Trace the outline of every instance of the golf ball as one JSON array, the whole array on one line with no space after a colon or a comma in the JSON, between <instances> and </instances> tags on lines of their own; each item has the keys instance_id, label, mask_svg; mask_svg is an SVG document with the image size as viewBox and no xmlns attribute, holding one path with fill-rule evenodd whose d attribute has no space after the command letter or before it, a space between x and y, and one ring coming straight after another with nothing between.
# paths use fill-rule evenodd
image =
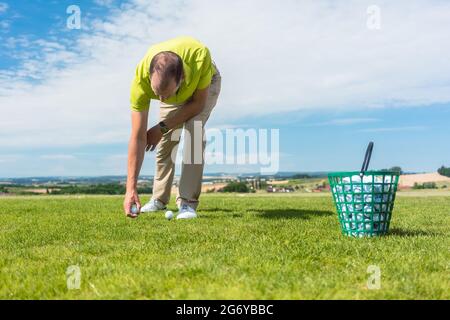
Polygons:
<instances>
[{"instance_id":1,"label":"golf ball","mask_svg":"<svg viewBox=\"0 0 450 320\"><path fill-rule=\"evenodd\" d=\"M169 210L170 211L166 211L165 215L166 219L171 220L173 217L173 212Z\"/></svg>"},{"instance_id":2,"label":"golf ball","mask_svg":"<svg viewBox=\"0 0 450 320\"><path fill-rule=\"evenodd\" d=\"M138 209L136 204L133 204L131 207L131 213L135 215L138 214Z\"/></svg>"},{"instance_id":3,"label":"golf ball","mask_svg":"<svg viewBox=\"0 0 450 320\"><path fill-rule=\"evenodd\" d=\"M359 186L355 186L357 185L353 186L353 192L356 193L361 193L362 191L361 187Z\"/></svg>"},{"instance_id":4,"label":"golf ball","mask_svg":"<svg viewBox=\"0 0 450 320\"><path fill-rule=\"evenodd\" d=\"M371 203L372 201L372 195L368 194L366 195L364 195L364 202L367 203Z\"/></svg>"}]
</instances>

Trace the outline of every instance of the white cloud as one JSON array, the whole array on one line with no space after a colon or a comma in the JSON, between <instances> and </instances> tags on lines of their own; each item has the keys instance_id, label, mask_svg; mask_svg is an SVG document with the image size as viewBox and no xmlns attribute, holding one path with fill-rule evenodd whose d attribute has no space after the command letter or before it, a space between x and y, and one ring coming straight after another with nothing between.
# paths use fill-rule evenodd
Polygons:
<instances>
[{"instance_id":1,"label":"white cloud","mask_svg":"<svg viewBox=\"0 0 450 320\"><path fill-rule=\"evenodd\" d=\"M24 158L24 156L19 154L2 154L4 155L0 155L0 163L15 162Z\"/></svg>"},{"instance_id":2,"label":"white cloud","mask_svg":"<svg viewBox=\"0 0 450 320\"><path fill-rule=\"evenodd\" d=\"M363 132L371 132L369 133L376 132L395 132L414 131L422 131L427 129L427 127L423 126L401 126L399 127L388 127L372 128L362 129L358 131Z\"/></svg>"},{"instance_id":3,"label":"white cloud","mask_svg":"<svg viewBox=\"0 0 450 320\"><path fill-rule=\"evenodd\" d=\"M76 157L72 155L60 154L51 154L47 155L43 155L39 157L42 159L47 160L72 160L76 158Z\"/></svg>"},{"instance_id":4,"label":"white cloud","mask_svg":"<svg viewBox=\"0 0 450 320\"><path fill-rule=\"evenodd\" d=\"M9 7L7 3L0 2L0 13L6 12L7 11Z\"/></svg>"},{"instance_id":5,"label":"white cloud","mask_svg":"<svg viewBox=\"0 0 450 320\"><path fill-rule=\"evenodd\" d=\"M10 22L6 20L2 20L1 22L0 20L0 29L4 29L1 31L8 31L10 26Z\"/></svg>"},{"instance_id":6,"label":"white cloud","mask_svg":"<svg viewBox=\"0 0 450 320\"><path fill-rule=\"evenodd\" d=\"M109 7L113 5L114 1L115 0L94 0L94 1L97 5Z\"/></svg>"},{"instance_id":7,"label":"white cloud","mask_svg":"<svg viewBox=\"0 0 450 320\"><path fill-rule=\"evenodd\" d=\"M379 121L379 119L375 118L339 118L337 119L333 119L329 121L313 124L309 125L312 126L330 126L328 125L342 126L358 124L365 123L370 123Z\"/></svg>"},{"instance_id":8,"label":"white cloud","mask_svg":"<svg viewBox=\"0 0 450 320\"><path fill-rule=\"evenodd\" d=\"M207 126L207 130L217 130L236 129L243 129L248 128L251 126L246 124L245 125L241 124L236 124L226 123L224 124L217 125L211 126Z\"/></svg>"},{"instance_id":9,"label":"white cloud","mask_svg":"<svg viewBox=\"0 0 450 320\"><path fill-rule=\"evenodd\" d=\"M349 125L362 123L366 123L379 121L379 119L371 118L345 118L343 119L335 119L330 121L330 124L337 125Z\"/></svg>"},{"instance_id":10,"label":"white cloud","mask_svg":"<svg viewBox=\"0 0 450 320\"><path fill-rule=\"evenodd\" d=\"M342 110L394 106L425 105L450 101L450 22L448 18L450 3L439 1L378 1L382 17L381 29L377 31L366 29L366 10L371 1L285 1L282 6L276 1L170 1L152 1L137 0L123 6L108 19L89 22L90 33L83 33L74 47L68 47L64 39L60 42L42 40L31 45L40 46L38 59L27 55L21 68L0 72L0 110L3 120L0 129L0 147L13 146L20 144L31 146L58 146L126 142L129 136L130 120L128 98L130 84L136 64L151 44L179 35L193 35L208 45L223 77L221 98L211 119L210 127L233 123L234 119L292 111L325 109ZM156 123L157 103L152 102L150 125Z\"/></svg>"}]
</instances>

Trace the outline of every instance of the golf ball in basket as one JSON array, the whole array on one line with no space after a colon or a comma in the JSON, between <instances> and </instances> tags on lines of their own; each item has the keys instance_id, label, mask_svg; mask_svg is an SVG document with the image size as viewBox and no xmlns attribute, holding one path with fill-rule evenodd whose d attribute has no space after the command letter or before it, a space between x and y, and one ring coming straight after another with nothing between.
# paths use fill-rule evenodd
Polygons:
<instances>
[{"instance_id":1,"label":"golf ball in basket","mask_svg":"<svg viewBox=\"0 0 450 320\"><path fill-rule=\"evenodd\" d=\"M362 191L361 186L357 185L354 185L353 188L353 192L356 193L361 193Z\"/></svg>"},{"instance_id":2,"label":"golf ball in basket","mask_svg":"<svg viewBox=\"0 0 450 320\"><path fill-rule=\"evenodd\" d=\"M379 185L374 185L374 188L373 189L375 193L381 193L383 189L382 190L382 185L381 185L377 184Z\"/></svg>"},{"instance_id":3,"label":"golf ball in basket","mask_svg":"<svg viewBox=\"0 0 450 320\"><path fill-rule=\"evenodd\" d=\"M138 209L136 204L133 204L131 207L131 213L135 215L138 214Z\"/></svg>"},{"instance_id":4,"label":"golf ball in basket","mask_svg":"<svg viewBox=\"0 0 450 320\"><path fill-rule=\"evenodd\" d=\"M372 201L372 195L368 194L366 195L364 195L364 202L367 203L371 203Z\"/></svg>"},{"instance_id":5,"label":"golf ball in basket","mask_svg":"<svg viewBox=\"0 0 450 320\"><path fill-rule=\"evenodd\" d=\"M171 220L173 217L173 212L169 210L170 211L166 211L165 215L166 219Z\"/></svg>"}]
</instances>

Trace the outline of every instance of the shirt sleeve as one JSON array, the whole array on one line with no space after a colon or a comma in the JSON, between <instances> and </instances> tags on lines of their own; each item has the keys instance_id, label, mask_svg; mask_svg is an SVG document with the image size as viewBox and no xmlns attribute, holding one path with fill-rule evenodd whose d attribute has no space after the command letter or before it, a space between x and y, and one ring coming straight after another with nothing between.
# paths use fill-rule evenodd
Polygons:
<instances>
[{"instance_id":1,"label":"shirt sleeve","mask_svg":"<svg viewBox=\"0 0 450 320\"><path fill-rule=\"evenodd\" d=\"M206 53L205 55L203 64L201 68L201 74L200 79L197 86L197 89L204 89L210 85L213 74L213 67L210 53L208 48L206 48Z\"/></svg>"},{"instance_id":2,"label":"shirt sleeve","mask_svg":"<svg viewBox=\"0 0 450 320\"><path fill-rule=\"evenodd\" d=\"M151 100L147 93L144 90L143 85L140 80L136 77L133 81L131 87L130 98L131 110L139 112L148 110L150 106L150 100Z\"/></svg>"}]
</instances>

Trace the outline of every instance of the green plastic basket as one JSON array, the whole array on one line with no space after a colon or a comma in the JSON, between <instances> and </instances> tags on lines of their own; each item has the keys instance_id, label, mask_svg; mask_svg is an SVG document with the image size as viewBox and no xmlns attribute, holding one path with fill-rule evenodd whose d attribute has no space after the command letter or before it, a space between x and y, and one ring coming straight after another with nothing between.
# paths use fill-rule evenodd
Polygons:
<instances>
[{"instance_id":1,"label":"green plastic basket","mask_svg":"<svg viewBox=\"0 0 450 320\"><path fill-rule=\"evenodd\" d=\"M367 151L365 160L361 171L347 172L339 172L329 173L328 177L342 232L345 235L353 237L368 237L384 235L388 232L398 184L399 176L399 172L381 171L367 171L373 146L372 141Z\"/></svg>"}]
</instances>

